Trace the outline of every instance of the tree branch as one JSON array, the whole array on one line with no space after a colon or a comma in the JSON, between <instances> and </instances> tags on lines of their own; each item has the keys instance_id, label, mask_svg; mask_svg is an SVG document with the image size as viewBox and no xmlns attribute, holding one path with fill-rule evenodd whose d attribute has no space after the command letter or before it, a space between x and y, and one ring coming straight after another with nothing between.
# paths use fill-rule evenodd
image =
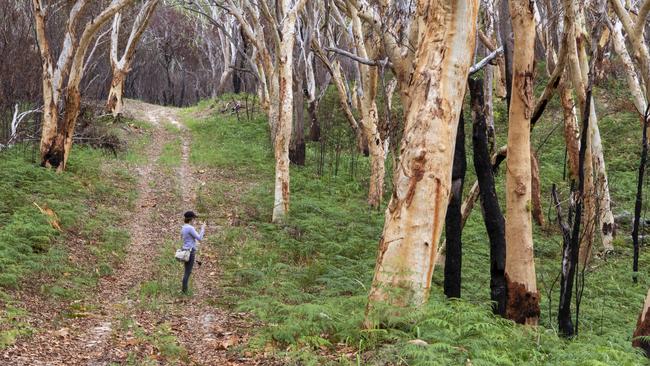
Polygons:
<instances>
[{"instance_id":1,"label":"tree branch","mask_svg":"<svg viewBox=\"0 0 650 366\"><path fill-rule=\"evenodd\" d=\"M503 47L499 47L499 48L495 50L488 55L483 59L474 65L470 67L469 74L470 75L474 74L480 70L484 67L501 53L503 52Z\"/></svg>"}]
</instances>

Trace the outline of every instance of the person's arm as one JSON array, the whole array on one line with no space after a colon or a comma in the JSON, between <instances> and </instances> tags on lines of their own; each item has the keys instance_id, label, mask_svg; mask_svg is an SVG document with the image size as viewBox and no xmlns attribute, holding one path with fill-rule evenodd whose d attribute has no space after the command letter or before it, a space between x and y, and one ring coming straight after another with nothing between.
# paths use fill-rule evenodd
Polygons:
<instances>
[{"instance_id":1,"label":"person's arm","mask_svg":"<svg viewBox=\"0 0 650 366\"><path fill-rule=\"evenodd\" d=\"M204 224L201 228L201 229L200 233L197 233L196 229L193 227L191 227L190 234L193 238L200 241L203 240L204 235L205 231L205 226Z\"/></svg>"}]
</instances>

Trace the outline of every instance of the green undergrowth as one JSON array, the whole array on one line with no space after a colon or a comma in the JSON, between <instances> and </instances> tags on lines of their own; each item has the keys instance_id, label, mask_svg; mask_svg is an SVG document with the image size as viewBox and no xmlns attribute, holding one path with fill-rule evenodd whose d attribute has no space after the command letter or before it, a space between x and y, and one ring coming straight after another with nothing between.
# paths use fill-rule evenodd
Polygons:
<instances>
[{"instance_id":1,"label":"green undergrowth","mask_svg":"<svg viewBox=\"0 0 650 366\"><path fill-rule=\"evenodd\" d=\"M222 101L206 102L184 112L193 137L191 162L200 169L220 171L220 178L207 180L197 198L200 212L226 212L222 216L210 218L224 227L207 242L218 247L223 271L220 283L224 293L216 302L255 314L264 323L247 346L260 351L271 349L290 358L294 364L490 365L637 365L646 362L640 353L631 347L631 336L649 284L648 277L641 273L637 286L631 282L631 250L626 227L622 227L616 242L617 252L605 259L595 259L585 278L586 284L580 310L579 336L572 340L565 340L557 336L555 320L558 297L561 241L548 200L551 183L558 183L563 197L567 197L568 187L563 178L564 153L560 113L555 102L551 103L548 113L535 129L532 142L539 155L546 226L535 228L535 248L538 286L542 297L540 327L526 328L492 315L489 300L489 244L479 209L472 214L463 233L464 246L462 300L447 300L442 294L442 268L435 269L431 298L426 306L394 313L380 329L361 330L367 297L375 262L376 250L383 224L383 211L369 211L365 202L367 190L367 158L343 154L338 158L339 174L333 174L335 156L331 153L323 165L324 173L318 174L322 144L308 143L306 167L291 166L291 209L289 221L282 225L269 224L273 199L273 158L266 120L258 114L251 121L215 111L207 117L202 113L208 106L228 102L229 97ZM638 119L627 109L614 109L603 86L597 95L615 215L633 208L637 156ZM499 102L496 107L498 139L501 145L506 141L505 108ZM474 180L471 152L471 123L468 117L465 126L468 139L468 169L466 190ZM504 173L496 180L503 209ZM641 268L648 268L650 258L642 249ZM416 339L424 340L426 345L407 343ZM350 164L356 164L357 174L351 173ZM321 107L328 114L334 108Z\"/></svg>"},{"instance_id":2,"label":"green undergrowth","mask_svg":"<svg viewBox=\"0 0 650 366\"><path fill-rule=\"evenodd\" d=\"M60 174L38 166L21 145L0 154L0 250L0 294L4 294L0 299L0 348L14 342L17 336L32 331L24 323L29 316L11 294L17 290L34 292L53 301L70 302L70 307L60 315L68 317L87 316L84 303L100 277L110 275L123 256L130 237L124 227L124 221L134 202L136 181L127 162L143 147L142 138L132 138L132 153L115 155L101 150L79 145L73 148L66 172ZM122 130L124 125L114 126ZM42 213L38 207L49 213Z\"/></svg>"}]
</instances>

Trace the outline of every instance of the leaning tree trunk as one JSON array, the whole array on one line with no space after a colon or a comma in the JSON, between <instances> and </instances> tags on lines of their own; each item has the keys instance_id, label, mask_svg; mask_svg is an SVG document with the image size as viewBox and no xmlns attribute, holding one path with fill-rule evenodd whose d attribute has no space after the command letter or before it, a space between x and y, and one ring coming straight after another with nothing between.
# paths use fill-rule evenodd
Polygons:
<instances>
[{"instance_id":1,"label":"leaning tree trunk","mask_svg":"<svg viewBox=\"0 0 650 366\"><path fill-rule=\"evenodd\" d=\"M527 0L510 0L510 11L514 33L513 74L509 114L508 145L508 165L506 177L506 210L507 214L506 227L506 266L505 273L507 285L507 300L506 316L510 319L522 324L536 325L540 314L539 300L540 296L537 289L533 245L531 211L530 121L534 107L533 82L535 34L535 23L532 9Z\"/></svg>"},{"instance_id":2,"label":"leaning tree trunk","mask_svg":"<svg viewBox=\"0 0 650 366\"><path fill-rule=\"evenodd\" d=\"M640 339L639 337L650 337L650 316L649 312L650 306L650 288L644 302L644 306L638 318L635 330L634 329L632 344L633 347L642 348L646 356L650 358L650 343L648 340Z\"/></svg>"},{"instance_id":3,"label":"leaning tree trunk","mask_svg":"<svg viewBox=\"0 0 650 366\"><path fill-rule=\"evenodd\" d=\"M445 219L446 252L444 272L444 292L447 297L452 298L460 298L461 294L462 245L462 214L461 210L463 187L466 169L465 135L464 130L464 121L461 109L458 125L454 152L452 174L451 194Z\"/></svg>"},{"instance_id":4,"label":"leaning tree trunk","mask_svg":"<svg viewBox=\"0 0 650 366\"><path fill-rule=\"evenodd\" d=\"M609 189L608 177L607 177L602 144L598 125L597 118L594 118L592 123L590 123L590 127L593 131L591 135L592 136L591 145L593 153L592 159L594 167L595 181L595 189L597 197L599 197L599 231L601 236L603 248L605 252L612 252L614 249L613 244L615 224L611 206L611 199ZM594 108L592 100L592 109Z\"/></svg>"},{"instance_id":5,"label":"leaning tree trunk","mask_svg":"<svg viewBox=\"0 0 650 366\"><path fill-rule=\"evenodd\" d=\"M424 304L428 299L438 242L441 235L450 189L453 151L459 115L470 65L475 47L478 1L455 0L448 6L442 6L439 1L418 2L418 14L425 19L416 54L414 74L407 86L410 100L406 113L399 165L403 167L395 172L393 194L386 211L383 234L380 240L374 276L369 298L366 326L371 326L375 318L372 305L383 302L399 306Z\"/></svg>"},{"instance_id":6,"label":"leaning tree trunk","mask_svg":"<svg viewBox=\"0 0 650 366\"><path fill-rule=\"evenodd\" d=\"M484 221L490 243L490 276L491 299L493 303L493 312L502 316L506 315L506 291L505 268L506 252L505 229L505 220L501 211L495 186L493 169L489 153L489 143L485 113L486 108L483 98L480 80L475 80L469 79L473 121L473 133L472 138L474 155L474 164L478 181Z\"/></svg>"}]
</instances>

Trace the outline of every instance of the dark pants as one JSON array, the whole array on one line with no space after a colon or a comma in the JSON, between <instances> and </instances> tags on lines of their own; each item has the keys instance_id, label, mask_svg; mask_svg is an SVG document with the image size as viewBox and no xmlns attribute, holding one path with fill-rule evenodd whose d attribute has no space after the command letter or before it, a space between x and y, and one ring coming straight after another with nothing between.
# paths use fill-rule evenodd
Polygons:
<instances>
[{"instance_id":1,"label":"dark pants","mask_svg":"<svg viewBox=\"0 0 650 366\"><path fill-rule=\"evenodd\" d=\"M182 291L185 293L189 292L188 291L188 286L189 278L191 274L195 260L195 249L191 249L190 256L188 261L184 263L184 274L182 282Z\"/></svg>"}]
</instances>

